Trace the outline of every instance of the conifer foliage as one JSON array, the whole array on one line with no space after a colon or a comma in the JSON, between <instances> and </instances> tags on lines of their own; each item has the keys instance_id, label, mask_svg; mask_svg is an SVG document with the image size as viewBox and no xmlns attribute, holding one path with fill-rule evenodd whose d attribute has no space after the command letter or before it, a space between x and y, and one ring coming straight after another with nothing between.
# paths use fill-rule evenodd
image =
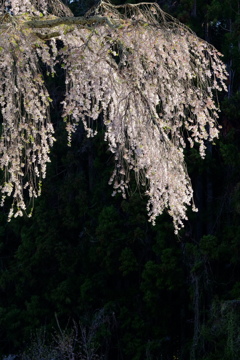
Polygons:
<instances>
[{"instance_id":1,"label":"conifer foliage","mask_svg":"<svg viewBox=\"0 0 240 360\"><path fill-rule=\"evenodd\" d=\"M66 123L69 144L79 122L83 122L88 138L96 134L97 122L101 114L105 128L105 138L115 158L115 168L109 182L113 185L114 193L120 192L125 197L128 191L131 169L135 172L139 185L145 187L149 200L147 206L150 221L154 224L156 217L166 209L172 217L176 233L182 227L188 204L194 208L192 186L185 167L183 150L188 144L192 147L197 142L201 156L205 155L205 142L218 136L217 118L219 109L214 101L215 91L225 89L224 81L226 77L225 67L216 49L196 36L192 31L162 11L157 4L145 3L130 5L114 6L107 2L101 2L82 17L74 17L70 10L58 0L11 0L0 2L2 13L0 21L0 106L2 117L2 132L0 142L0 166L4 173L4 181L1 187L2 205L8 195L14 199L8 216L22 216L24 212L31 215L33 199L40 195L42 180L46 175L46 165L50 160L49 153L55 139L49 112L51 103L42 72L43 65L47 75L56 76L56 64L60 63L65 70L66 93L63 103L63 119Z\"/></svg>"}]
</instances>

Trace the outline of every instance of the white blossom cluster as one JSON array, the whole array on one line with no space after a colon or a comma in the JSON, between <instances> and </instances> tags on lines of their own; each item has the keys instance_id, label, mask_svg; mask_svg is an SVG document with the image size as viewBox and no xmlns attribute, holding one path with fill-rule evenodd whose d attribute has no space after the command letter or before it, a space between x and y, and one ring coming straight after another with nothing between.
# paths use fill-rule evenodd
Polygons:
<instances>
[{"instance_id":1,"label":"white blossom cluster","mask_svg":"<svg viewBox=\"0 0 240 360\"><path fill-rule=\"evenodd\" d=\"M6 12L9 12L14 15L24 14L26 13L32 15L45 15L49 13L59 16L64 16L68 15L71 16L72 14L69 8L64 5L60 0L0 0L0 8L4 8Z\"/></svg>"},{"instance_id":2,"label":"white blossom cluster","mask_svg":"<svg viewBox=\"0 0 240 360\"><path fill-rule=\"evenodd\" d=\"M22 37L17 46L9 39L9 50L3 43L4 55L0 61L0 98L4 124L0 150L2 155L1 166L6 172L6 181L1 192L6 195L13 194L20 209L25 207L22 187L27 186L30 196L37 196L36 180L45 176L49 150L53 140L53 131L48 116L48 95L36 64L39 56L53 71L56 54L60 57L66 72L66 94L63 103L63 117L67 124L70 145L71 136L79 122L83 122L88 136L94 136L96 132L94 124L102 114L106 131L105 139L115 157L116 165L110 181L114 188L114 194L118 192L125 196L129 187L130 171L134 171L140 186L145 186L149 199L147 207L150 221L154 224L157 216L167 209L172 217L176 234L182 226L185 219L187 207L191 204L194 210L192 186L185 167L183 151L187 143L192 147L197 142L201 156L205 156L206 141L211 141L219 135L216 121L219 111L214 101L215 91L225 89L226 70L216 49L200 39L188 29L163 13L156 4L127 5L121 7L121 11L109 4L101 3L95 11L99 18L108 19L105 23L97 20L85 26L77 25L69 31L61 32L58 38L62 40L63 46L58 53L53 40L50 45L50 52L45 43L33 50L35 38L29 46L30 33L25 43ZM30 185L23 185L25 178ZM18 59L13 58L18 50Z\"/></svg>"},{"instance_id":3,"label":"white blossom cluster","mask_svg":"<svg viewBox=\"0 0 240 360\"><path fill-rule=\"evenodd\" d=\"M129 186L129 170L134 170L139 183L145 185L149 201L147 206L150 220L154 224L157 216L167 209L172 217L176 233L183 225L183 220L187 219L186 214L187 206L192 204L194 210L192 186L185 167L183 152L187 142L192 146L198 142L201 156L205 156L205 141L212 141L218 134L216 122L218 111L213 99L215 91L225 88L224 81L226 77L225 69L216 50L184 27L174 24L163 23L157 27L144 22L143 13L138 23L135 15L135 27L127 23L120 29L114 29L102 26L95 31L77 29L65 39L65 59L67 92L64 103L65 115L71 120L67 126L69 132L73 131L79 120L83 121L89 137L94 135L89 119L96 120L102 112L106 131L105 139L109 144L109 149L115 154L116 166L110 181L114 188L114 193L121 192L124 197ZM159 11L156 5L154 11Z\"/></svg>"},{"instance_id":4,"label":"white blossom cluster","mask_svg":"<svg viewBox=\"0 0 240 360\"><path fill-rule=\"evenodd\" d=\"M9 214L9 220L14 216L22 216L26 209L25 198L27 193L33 204L33 199L40 195L41 191L41 181L46 175L46 164L50 161L49 157L50 147L52 146L54 139L53 135L54 131L49 116L49 105L51 100L45 86L44 81L38 66L40 56L49 67L51 69L53 65L48 46L35 42L35 48L33 52L33 45L29 40L30 34L17 31L15 23L13 33L11 27L7 33L0 37L0 105L2 117L2 128L0 142L0 167L4 172L4 182L1 187L2 198L1 205L3 206L6 196L13 196L13 202ZM31 208L29 212L29 216L31 213Z\"/></svg>"}]
</instances>

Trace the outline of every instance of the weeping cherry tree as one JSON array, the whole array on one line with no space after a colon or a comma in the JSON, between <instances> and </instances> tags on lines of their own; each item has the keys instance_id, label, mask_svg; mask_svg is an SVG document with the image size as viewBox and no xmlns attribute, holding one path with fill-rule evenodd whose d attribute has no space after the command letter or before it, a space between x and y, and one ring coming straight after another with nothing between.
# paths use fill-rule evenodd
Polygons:
<instances>
[{"instance_id":1,"label":"weeping cherry tree","mask_svg":"<svg viewBox=\"0 0 240 360\"><path fill-rule=\"evenodd\" d=\"M219 110L216 101L216 91L225 89L226 70L217 50L212 46L198 37L188 28L161 10L157 3L144 3L133 5L114 6L107 2L101 2L82 17L74 17L69 8L58 0L0 0L1 15L0 20L0 105L2 120L0 147L0 165L4 179L1 187L2 207L7 196L13 199L8 218L32 214L32 201L40 195L42 182L46 175L46 166L50 159L50 150L55 140L49 110L51 102L42 73L43 64L49 76L54 76L58 62L64 68L66 88L65 97L62 103L62 116L65 123L70 146L72 135L81 121L89 138L96 134L96 123L100 116L104 121L105 139L115 159L115 168L109 181L113 186L114 194L119 192L125 197L129 189L130 173L134 172L139 186L143 186L148 197L147 209L150 221L154 224L156 217L165 210L171 215L176 234L183 225L188 205L194 207L192 186L184 163L184 147L197 145L201 156L205 157L206 141L211 141L218 136L217 118Z\"/></svg>"}]
</instances>

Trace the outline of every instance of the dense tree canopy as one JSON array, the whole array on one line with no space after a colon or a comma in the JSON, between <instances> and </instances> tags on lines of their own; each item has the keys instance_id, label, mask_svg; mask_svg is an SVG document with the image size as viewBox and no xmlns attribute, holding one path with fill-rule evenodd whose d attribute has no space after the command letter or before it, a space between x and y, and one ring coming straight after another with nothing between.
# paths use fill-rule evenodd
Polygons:
<instances>
[{"instance_id":1,"label":"dense tree canopy","mask_svg":"<svg viewBox=\"0 0 240 360\"><path fill-rule=\"evenodd\" d=\"M201 157L205 156L206 140L212 141L218 134L217 124L218 108L214 101L215 91L225 89L226 70L216 49L198 37L186 27L162 11L157 4L145 3L134 5L113 6L109 3L101 2L82 17L73 17L68 7L59 1L45 0L29 1L10 0L1 4L5 12L0 19L0 104L2 116L2 133L0 143L0 165L6 177L1 188L3 206L6 196L13 196L9 217L22 215L26 211L30 216L33 208L27 209L27 199L33 200L41 194L42 180L46 175L46 165L50 161L49 154L55 139L49 112L51 101L45 82L46 75L56 77L56 67L59 63L65 71L65 97L62 103L63 120L66 124L69 144L79 122L83 123L88 137L94 136L99 128L98 121L101 117L105 130L105 138L115 158L115 168L109 182L114 186L114 194L119 191L125 197L129 190L130 172L134 171L139 186L145 187L149 200L147 207L150 221L154 223L157 216L167 209L172 217L176 233L183 225L187 206L192 204L194 210L192 186L184 163L184 147L198 143Z\"/></svg>"}]
</instances>

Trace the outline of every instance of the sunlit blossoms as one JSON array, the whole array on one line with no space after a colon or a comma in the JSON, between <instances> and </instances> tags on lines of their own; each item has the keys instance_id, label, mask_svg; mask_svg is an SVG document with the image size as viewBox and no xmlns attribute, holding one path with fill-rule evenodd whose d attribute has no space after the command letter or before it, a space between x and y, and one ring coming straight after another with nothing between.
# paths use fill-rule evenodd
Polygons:
<instances>
[{"instance_id":1,"label":"sunlit blossoms","mask_svg":"<svg viewBox=\"0 0 240 360\"><path fill-rule=\"evenodd\" d=\"M176 233L183 225L188 205L194 208L192 186L185 167L183 151L188 143L191 147L198 143L201 156L205 157L206 141L211 141L218 136L216 121L219 111L214 101L217 90L225 89L226 70L216 49L199 38L187 28L166 14L155 4L124 5L119 8L103 2L93 11L80 18L74 18L63 5L58 13L54 9L53 3L46 0L22 1L13 0L8 2L9 13L0 19L0 104L3 120L0 144L0 163L5 179L1 188L3 205L6 196L12 196L14 201L8 217L22 215L27 202L40 194L41 180L45 177L50 148L54 142L53 129L49 116L50 99L42 77L39 62L45 64L49 74L54 74L55 63L60 61L66 72L66 92L63 104L63 116L69 136L69 141L79 122L83 123L88 137L94 136L97 128L94 124L101 114L105 127L105 139L115 157L115 168L109 182L113 185L114 193L120 192L125 198L129 188L130 172L134 171L139 185L145 187L148 198L147 208L150 221L154 224L157 216L166 209L172 217ZM61 40L61 45L56 46L56 39ZM65 13L68 17L61 17Z\"/></svg>"}]
</instances>

